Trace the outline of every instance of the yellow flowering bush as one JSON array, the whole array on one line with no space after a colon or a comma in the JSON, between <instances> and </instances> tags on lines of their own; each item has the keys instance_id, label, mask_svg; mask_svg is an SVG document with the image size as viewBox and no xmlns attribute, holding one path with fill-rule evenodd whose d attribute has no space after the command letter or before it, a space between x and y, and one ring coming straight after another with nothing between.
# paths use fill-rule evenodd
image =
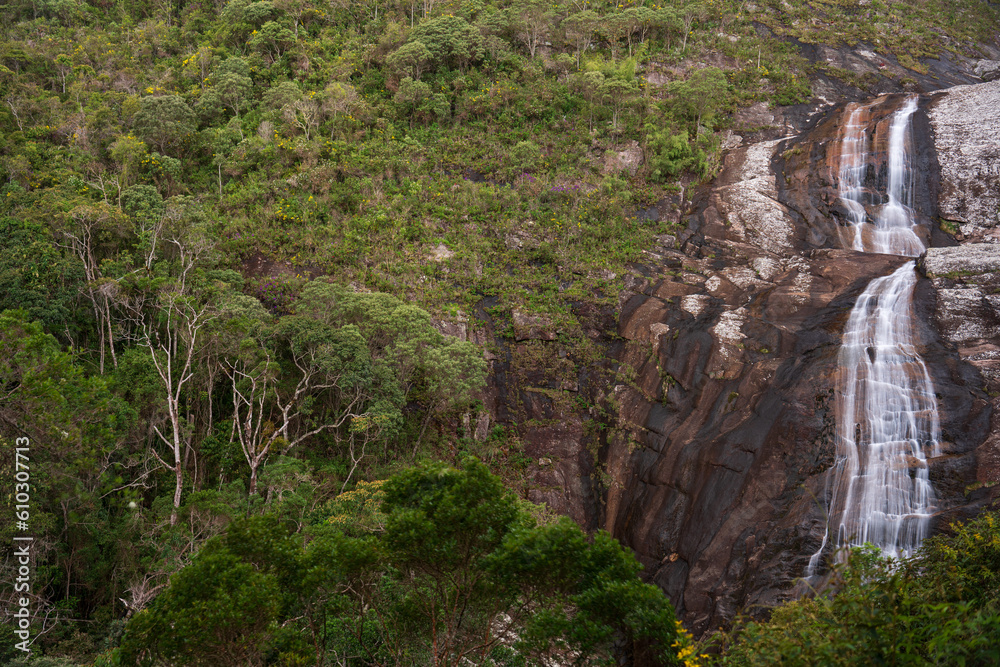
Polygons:
<instances>
[{"instance_id":1,"label":"yellow flowering bush","mask_svg":"<svg viewBox=\"0 0 1000 667\"><path fill-rule=\"evenodd\" d=\"M677 639L672 646L675 649L678 663L684 667L703 667L710 664L710 656L707 654L698 654L699 645L694 639L689 631L685 629L680 621L676 620Z\"/></svg>"}]
</instances>

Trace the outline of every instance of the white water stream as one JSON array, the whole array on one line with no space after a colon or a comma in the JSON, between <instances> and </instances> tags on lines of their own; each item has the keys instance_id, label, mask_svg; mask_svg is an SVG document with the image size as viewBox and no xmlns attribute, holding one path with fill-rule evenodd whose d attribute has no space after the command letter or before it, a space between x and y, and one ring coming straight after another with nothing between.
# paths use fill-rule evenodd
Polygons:
<instances>
[{"instance_id":1,"label":"white water stream","mask_svg":"<svg viewBox=\"0 0 1000 667\"><path fill-rule=\"evenodd\" d=\"M867 219L867 213L864 207L864 183L867 166L868 145L867 132L868 128L866 107L855 106L850 112L842 130L839 178L840 199L845 204L854 234L852 246L854 250L864 251L862 230Z\"/></svg>"},{"instance_id":2,"label":"white water stream","mask_svg":"<svg viewBox=\"0 0 1000 667\"><path fill-rule=\"evenodd\" d=\"M843 548L871 543L893 558L909 554L918 547L926 535L933 504L933 491L928 478L927 456L939 455L940 427L933 386L926 368L916 350L912 324L912 298L917 279L914 261L910 261L888 276L873 280L858 299L848 319L838 359L836 461L829 478L828 525L821 547L810 559L806 575L813 576L828 542L837 550L837 559L843 559ZM840 196L847 207L854 234L855 250L917 257L926 248L916 234L912 203L913 179L910 120L917 107L917 97L910 97L893 115L889 127L886 194L874 223L870 222L863 201L871 187L866 181L868 146L867 107L852 108L841 139Z\"/></svg>"}]
</instances>

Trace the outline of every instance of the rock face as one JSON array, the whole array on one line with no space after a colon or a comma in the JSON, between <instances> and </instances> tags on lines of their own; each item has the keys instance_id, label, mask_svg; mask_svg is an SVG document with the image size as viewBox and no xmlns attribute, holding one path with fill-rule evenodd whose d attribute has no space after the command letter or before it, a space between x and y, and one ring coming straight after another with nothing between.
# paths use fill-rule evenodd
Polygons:
<instances>
[{"instance_id":1,"label":"rock face","mask_svg":"<svg viewBox=\"0 0 1000 667\"><path fill-rule=\"evenodd\" d=\"M490 345L491 381L481 414L467 424L482 448L522 465L530 483L519 492L590 529L604 527L637 553L649 578L667 591L688 627L698 633L726 623L741 611L753 613L801 593L797 581L824 536L827 477L835 456L835 379L841 335L851 308L870 280L894 271L906 258L853 252L848 217L836 187L843 106L804 122L809 129L800 135L755 143L733 142L717 181L696 195L684 233L664 237L627 276L616 323L612 307L581 306L574 314L583 331L564 331L558 321L519 312L495 320L488 298L470 318L469 337ZM928 253L919 261L920 279L914 297L917 348L931 375L940 408L943 455L929 462L937 512L932 532L952 519L968 517L1000 496L1000 420L1000 169L1000 81L921 96L914 122L913 162L923 176L914 201ZM888 169L878 147L902 95L886 95L869 106L875 157L867 169L878 178ZM507 442L497 425L521 425L519 449Z\"/></svg>"},{"instance_id":2,"label":"rock face","mask_svg":"<svg viewBox=\"0 0 1000 667\"><path fill-rule=\"evenodd\" d=\"M941 248L932 248L928 250L921 265L929 277L941 277L950 274L963 274L981 276L1000 271L1000 245L992 244L980 244L968 243L959 247Z\"/></svg>"},{"instance_id":3,"label":"rock face","mask_svg":"<svg viewBox=\"0 0 1000 667\"><path fill-rule=\"evenodd\" d=\"M979 60L976 64L973 71L975 75L985 81L993 81L1000 78L1000 61L992 60Z\"/></svg>"},{"instance_id":4,"label":"rock face","mask_svg":"<svg viewBox=\"0 0 1000 667\"><path fill-rule=\"evenodd\" d=\"M602 524L637 553L651 579L667 591L687 625L698 633L724 623L740 611L752 611L798 594L795 585L825 532L824 488L834 457L834 380L841 333L851 307L870 280L898 268L905 258L844 250L847 217L835 187L840 114L838 108L799 138L741 146L727 155L723 174L698 199L679 249L656 248L655 263L636 267L619 321L621 366L631 370L611 392L622 428L602 454L610 479ZM1000 192L1000 173L982 161L1000 149L999 82L958 88L922 99L915 120L915 159L925 179L914 202L930 249L920 267L928 279L919 281L914 298L917 345L933 379L941 418L944 455L929 462L939 523L969 514L999 495L998 488L973 490L978 482L1000 481L1000 289L998 245L958 245L959 241L1000 241L991 194ZM873 128L888 118L900 99L888 97L873 107ZM962 227L959 239L934 224L940 214ZM884 159L869 166L876 175L885 171Z\"/></svg>"},{"instance_id":5,"label":"rock face","mask_svg":"<svg viewBox=\"0 0 1000 667\"><path fill-rule=\"evenodd\" d=\"M608 384L611 374L611 333L616 329L612 308L581 304L573 311L583 330L565 331L549 318L513 310L508 319L493 313L494 299L484 299L473 318L479 324L470 335L486 348L490 366L489 383L483 397L483 410L474 423L474 437L484 449L473 453L489 459L500 468L513 467L527 483L513 491L533 502L545 504L550 511L569 516L586 529L598 528L599 489L595 472L596 453L600 447L600 430L595 428L595 410L582 408L596 403Z\"/></svg>"},{"instance_id":6,"label":"rock face","mask_svg":"<svg viewBox=\"0 0 1000 667\"><path fill-rule=\"evenodd\" d=\"M748 604L776 604L785 594L823 538L823 515L815 500L822 495L822 476L834 461L832 388L840 333L851 304L869 280L895 268L902 261L888 256L869 258L845 250L817 250L807 262L744 248L746 264L765 266L773 271L766 281L760 274L739 275L727 266L730 257L694 261L679 253L672 258L680 269L708 277L703 286L662 272L650 273L642 290L630 299L622 318L622 335L630 340L622 361L636 368L635 386L620 388L617 394L631 435L608 448L608 469L618 483L608 493L607 528L636 549L655 582L667 590L685 620L697 631L722 623ZM665 323L677 335L657 336L658 326ZM695 313L684 305L701 296Z\"/></svg>"},{"instance_id":7,"label":"rock face","mask_svg":"<svg viewBox=\"0 0 1000 667\"><path fill-rule=\"evenodd\" d=\"M965 240L976 241L1000 242L1000 178L1000 80L974 86L961 86L934 95L931 100L930 116L940 173L939 216L957 224Z\"/></svg>"},{"instance_id":8,"label":"rock face","mask_svg":"<svg viewBox=\"0 0 1000 667\"><path fill-rule=\"evenodd\" d=\"M930 280L937 295L932 319L944 339L952 345L961 359L976 368L982 376L983 385L993 404L993 421L988 439L976 450L976 482L987 483L1000 480L1000 244L969 244L953 248L930 248L920 265L920 269Z\"/></svg>"},{"instance_id":9,"label":"rock face","mask_svg":"<svg viewBox=\"0 0 1000 667\"><path fill-rule=\"evenodd\" d=\"M844 109L840 107L827 114L808 134L788 139L778 144L774 167L781 201L786 203L801 238L809 245L820 247L851 247L853 239L849 211L841 200L837 186L844 132L842 125ZM941 233L933 219L936 213L938 192L936 174L940 172L926 112L918 112L912 120L916 144L911 152L912 167L916 173L927 175L923 187L915 188L913 205L924 246L954 244L955 240ZM887 168L885 151L889 139L892 115L903 101L903 95L879 97L870 108L865 109L862 121L875 129L871 132L873 159L866 169L869 175L885 181ZM879 198L867 197L870 201L866 212L870 219L876 215L872 205ZM926 109L928 98L920 98L920 105Z\"/></svg>"},{"instance_id":10,"label":"rock face","mask_svg":"<svg viewBox=\"0 0 1000 667\"><path fill-rule=\"evenodd\" d=\"M643 152L637 141L631 141L625 146L607 150L604 156L602 172L606 174L614 174L625 171L632 175L636 173L643 161Z\"/></svg>"}]
</instances>

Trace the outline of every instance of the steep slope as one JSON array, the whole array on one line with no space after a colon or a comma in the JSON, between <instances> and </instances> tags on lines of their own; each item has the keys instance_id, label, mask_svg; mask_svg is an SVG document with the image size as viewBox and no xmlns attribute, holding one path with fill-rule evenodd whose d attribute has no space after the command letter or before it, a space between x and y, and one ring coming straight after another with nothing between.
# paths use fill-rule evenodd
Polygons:
<instances>
[{"instance_id":1,"label":"steep slope","mask_svg":"<svg viewBox=\"0 0 1000 667\"><path fill-rule=\"evenodd\" d=\"M872 279L890 273L905 260L892 255L861 255L844 242L850 218L838 196L830 165L838 161L843 109L839 107L802 136L743 147L727 155L724 172L701 200L678 249L661 249L659 261L642 267L619 323L620 334L629 341L619 358L635 371L634 381L614 388L622 419L632 426L629 436L616 438L607 449L607 466L613 480L607 495L605 526L639 553L654 580L669 592L683 617L697 632L722 623L738 611L790 597L825 532L825 479L834 459L834 380L841 333L853 302ZM997 425L997 306L992 269L1000 257L1000 244L961 246L966 240L993 241L999 225L988 193L1000 192L1000 179L986 161L1000 136L1000 122L991 114L1000 82L957 88L921 98L915 117L919 178L914 206L931 246L923 265L933 280L919 280L914 300L916 345L930 372L941 416L943 455L930 461L930 478L936 493L936 522L970 512L996 495ZM936 223L941 214L956 221L961 235L946 234ZM875 174L886 168L884 154L876 151ZM947 269L949 256L968 269ZM890 113L897 98L888 98L883 113Z\"/></svg>"}]
</instances>

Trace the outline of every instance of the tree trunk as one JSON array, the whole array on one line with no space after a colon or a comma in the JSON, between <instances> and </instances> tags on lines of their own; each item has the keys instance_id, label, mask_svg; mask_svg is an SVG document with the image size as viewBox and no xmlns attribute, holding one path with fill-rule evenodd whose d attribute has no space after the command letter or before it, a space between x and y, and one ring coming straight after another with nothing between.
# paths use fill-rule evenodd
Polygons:
<instances>
[{"instance_id":1,"label":"tree trunk","mask_svg":"<svg viewBox=\"0 0 1000 667\"><path fill-rule=\"evenodd\" d=\"M177 462L175 469L175 489L173 503L173 508L170 521L171 526L176 525L177 522L183 486L183 468L181 464L180 457L176 456L175 458Z\"/></svg>"},{"instance_id":2,"label":"tree trunk","mask_svg":"<svg viewBox=\"0 0 1000 667\"><path fill-rule=\"evenodd\" d=\"M105 299L105 309L107 324L107 331L109 347L112 356L113 364L116 369L118 368L116 352L115 353L114 345L111 314L111 307L106 296Z\"/></svg>"}]
</instances>

